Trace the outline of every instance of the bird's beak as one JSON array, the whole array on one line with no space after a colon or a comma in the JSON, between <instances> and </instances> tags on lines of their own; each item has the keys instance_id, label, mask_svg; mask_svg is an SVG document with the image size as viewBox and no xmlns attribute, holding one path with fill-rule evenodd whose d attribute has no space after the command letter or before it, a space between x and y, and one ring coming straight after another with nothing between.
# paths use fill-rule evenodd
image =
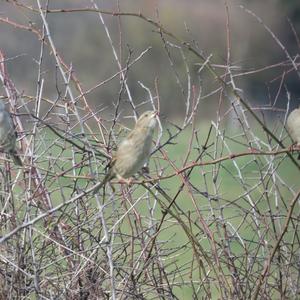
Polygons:
<instances>
[{"instance_id":1,"label":"bird's beak","mask_svg":"<svg viewBox=\"0 0 300 300\"><path fill-rule=\"evenodd\" d=\"M153 113L153 117L155 117L159 116L159 112L158 111L154 111Z\"/></svg>"}]
</instances>

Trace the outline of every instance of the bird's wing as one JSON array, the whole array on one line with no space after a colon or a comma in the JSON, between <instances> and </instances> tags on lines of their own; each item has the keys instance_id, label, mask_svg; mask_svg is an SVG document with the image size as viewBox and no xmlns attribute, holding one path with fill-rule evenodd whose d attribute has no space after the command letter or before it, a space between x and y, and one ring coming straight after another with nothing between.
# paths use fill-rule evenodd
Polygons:
<instances>
[{"instance_id":1,"label":"bird's wing","mask_svg":"<svg viewBox=\"0 0 300 300\"><path fill-rule=\"evenodd\" d=\"M5 114L4 115L4 120L2 123L0 131L0 146L2 151L7 152L15 151L15 144L17 136L16 133L14 124L12 119L10 115L7 111L5 111L1 113Z\"/></svg>"}]
</instances>

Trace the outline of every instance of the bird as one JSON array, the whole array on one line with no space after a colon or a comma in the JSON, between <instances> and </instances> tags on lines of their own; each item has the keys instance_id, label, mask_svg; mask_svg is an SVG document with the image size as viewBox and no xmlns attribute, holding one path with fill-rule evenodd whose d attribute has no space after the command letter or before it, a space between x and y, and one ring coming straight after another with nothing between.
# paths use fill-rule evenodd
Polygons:
<instances>
[{"instance_id":1,"label":"bird","mask_svg":"<svg viewBox=\"0 0 300 300\"><path fill-rule=\"evenodd\" d=\"M0 102L0 150L5 153L9 154L13 159L14 163L19 166L22 166L22 162L17 152L16 147L16 143L17 135L13 121L10 113L6 110L5 105L1 100Z\"/></svg>"},{"instance_id":2,"label":"bird","mask_svg":"<svg viewBox=\"0 0 300 300\"><path fill-rule=\"evenodd\" d=\"M298 147L300 147L300 106L299 108L292 111L288 116L286 125L289 133L292 139L297 146ZM298 158L300 161L300 152Z\"/></svg>"},{"instance_id":3,"label":"bird","mask_svg":"<svg viewBox=\"0 0 300 300\"><path fill-rule=\"evenodd\" d=\"M152 144L152 140L157 121L156 118L159 112L155 111L145 111L138 119L133 130L128 135L119 145L116 152L108 166L108 171L102 182L95 188L94 193L96 193L111 180L115 178L121 181L129 182L128 179L140 170L148 160L151 153Z\"/></svg>"}]
</instances>

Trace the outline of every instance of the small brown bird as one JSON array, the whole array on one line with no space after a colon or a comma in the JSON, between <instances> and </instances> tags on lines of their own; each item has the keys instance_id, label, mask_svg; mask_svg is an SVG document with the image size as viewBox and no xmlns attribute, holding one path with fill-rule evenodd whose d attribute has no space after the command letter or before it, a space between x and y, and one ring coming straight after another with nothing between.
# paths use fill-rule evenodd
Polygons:
<instances>
[{"instance_id":1,"label":"small brown bird","mask_svg":"<svg viewBox=\"0 0 300 300\"><path fill-rule=\"evenodd\" d=\"M299 108L292 111L289 115L287 119L287 123L286 123L288 131L292 139L297 146L298 147L300 147L300 106ZM299 153L298 159L300 159L300 155Z\"/></svg>"},{"instance_id":2,"label":"small brown bird","mask_svg":"<svg viewBox=\"0 0 300 300\"><path fill-rule=\"evenodd\" d=\"M4 102L0 101L0 151L1 151L10 155L11 155L16 165L22 166L22 162L16 150L16 143L17 133L16 133L14 124L10 114L5 108Z\"/></svg>"},{"instance_id":3,"label":"small brown bird","mask_svg":"<svg viewBox=\"0 0 300 300\"><path fill-rule=\"evenodd\" d=\"M101 184L94 190L94 194L109 181L115 178L122 180L129 178L142 168L143 166L148 160L151 152L152 140L153 135L157 120L156 121L157 111L145 111L140 117L137 121L135 127L129 134L120 144L109 165L109 169L107 174Z\"/></svg>"}]
</instances>

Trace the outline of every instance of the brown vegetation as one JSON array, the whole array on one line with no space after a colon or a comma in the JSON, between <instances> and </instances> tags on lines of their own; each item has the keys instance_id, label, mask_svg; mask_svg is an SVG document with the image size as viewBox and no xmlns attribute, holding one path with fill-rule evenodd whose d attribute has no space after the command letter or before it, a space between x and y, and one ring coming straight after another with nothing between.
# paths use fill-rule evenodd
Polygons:
<instances>
[{"instance_id":1,"label":"brown vegetation","mask_svg":"<svg viewBox=\"0 0 300 300\"><path fill-rule=\"evenodd\" d=\"M3 153L0 171L0 299L169 299L286 299L299 297L299 228L300 165L285 127L286 118L292 106L300 102L291 82L299 83L299 66L298 27L292 22L286 27L293 33L291 39L282 39L283 29L278 25L283 12L271 1L253 1L246 7L240 7L237 2L161 1L146 1L146 8L135 1L118 2L106 1L100 9L94 1L9 1L0 4L1 38L0 77L2 84L1 101L8 102L19 136L19 147L24 167L18 168ZM94 195L95 188L104 178L107 166L119 141L125 136L141 112L151 109L159 109L161 122L154 142L149 167L137 174L130 185L114 180ZM270 113L273 121L266 117Z\"/></svg>"}]
</instances>

